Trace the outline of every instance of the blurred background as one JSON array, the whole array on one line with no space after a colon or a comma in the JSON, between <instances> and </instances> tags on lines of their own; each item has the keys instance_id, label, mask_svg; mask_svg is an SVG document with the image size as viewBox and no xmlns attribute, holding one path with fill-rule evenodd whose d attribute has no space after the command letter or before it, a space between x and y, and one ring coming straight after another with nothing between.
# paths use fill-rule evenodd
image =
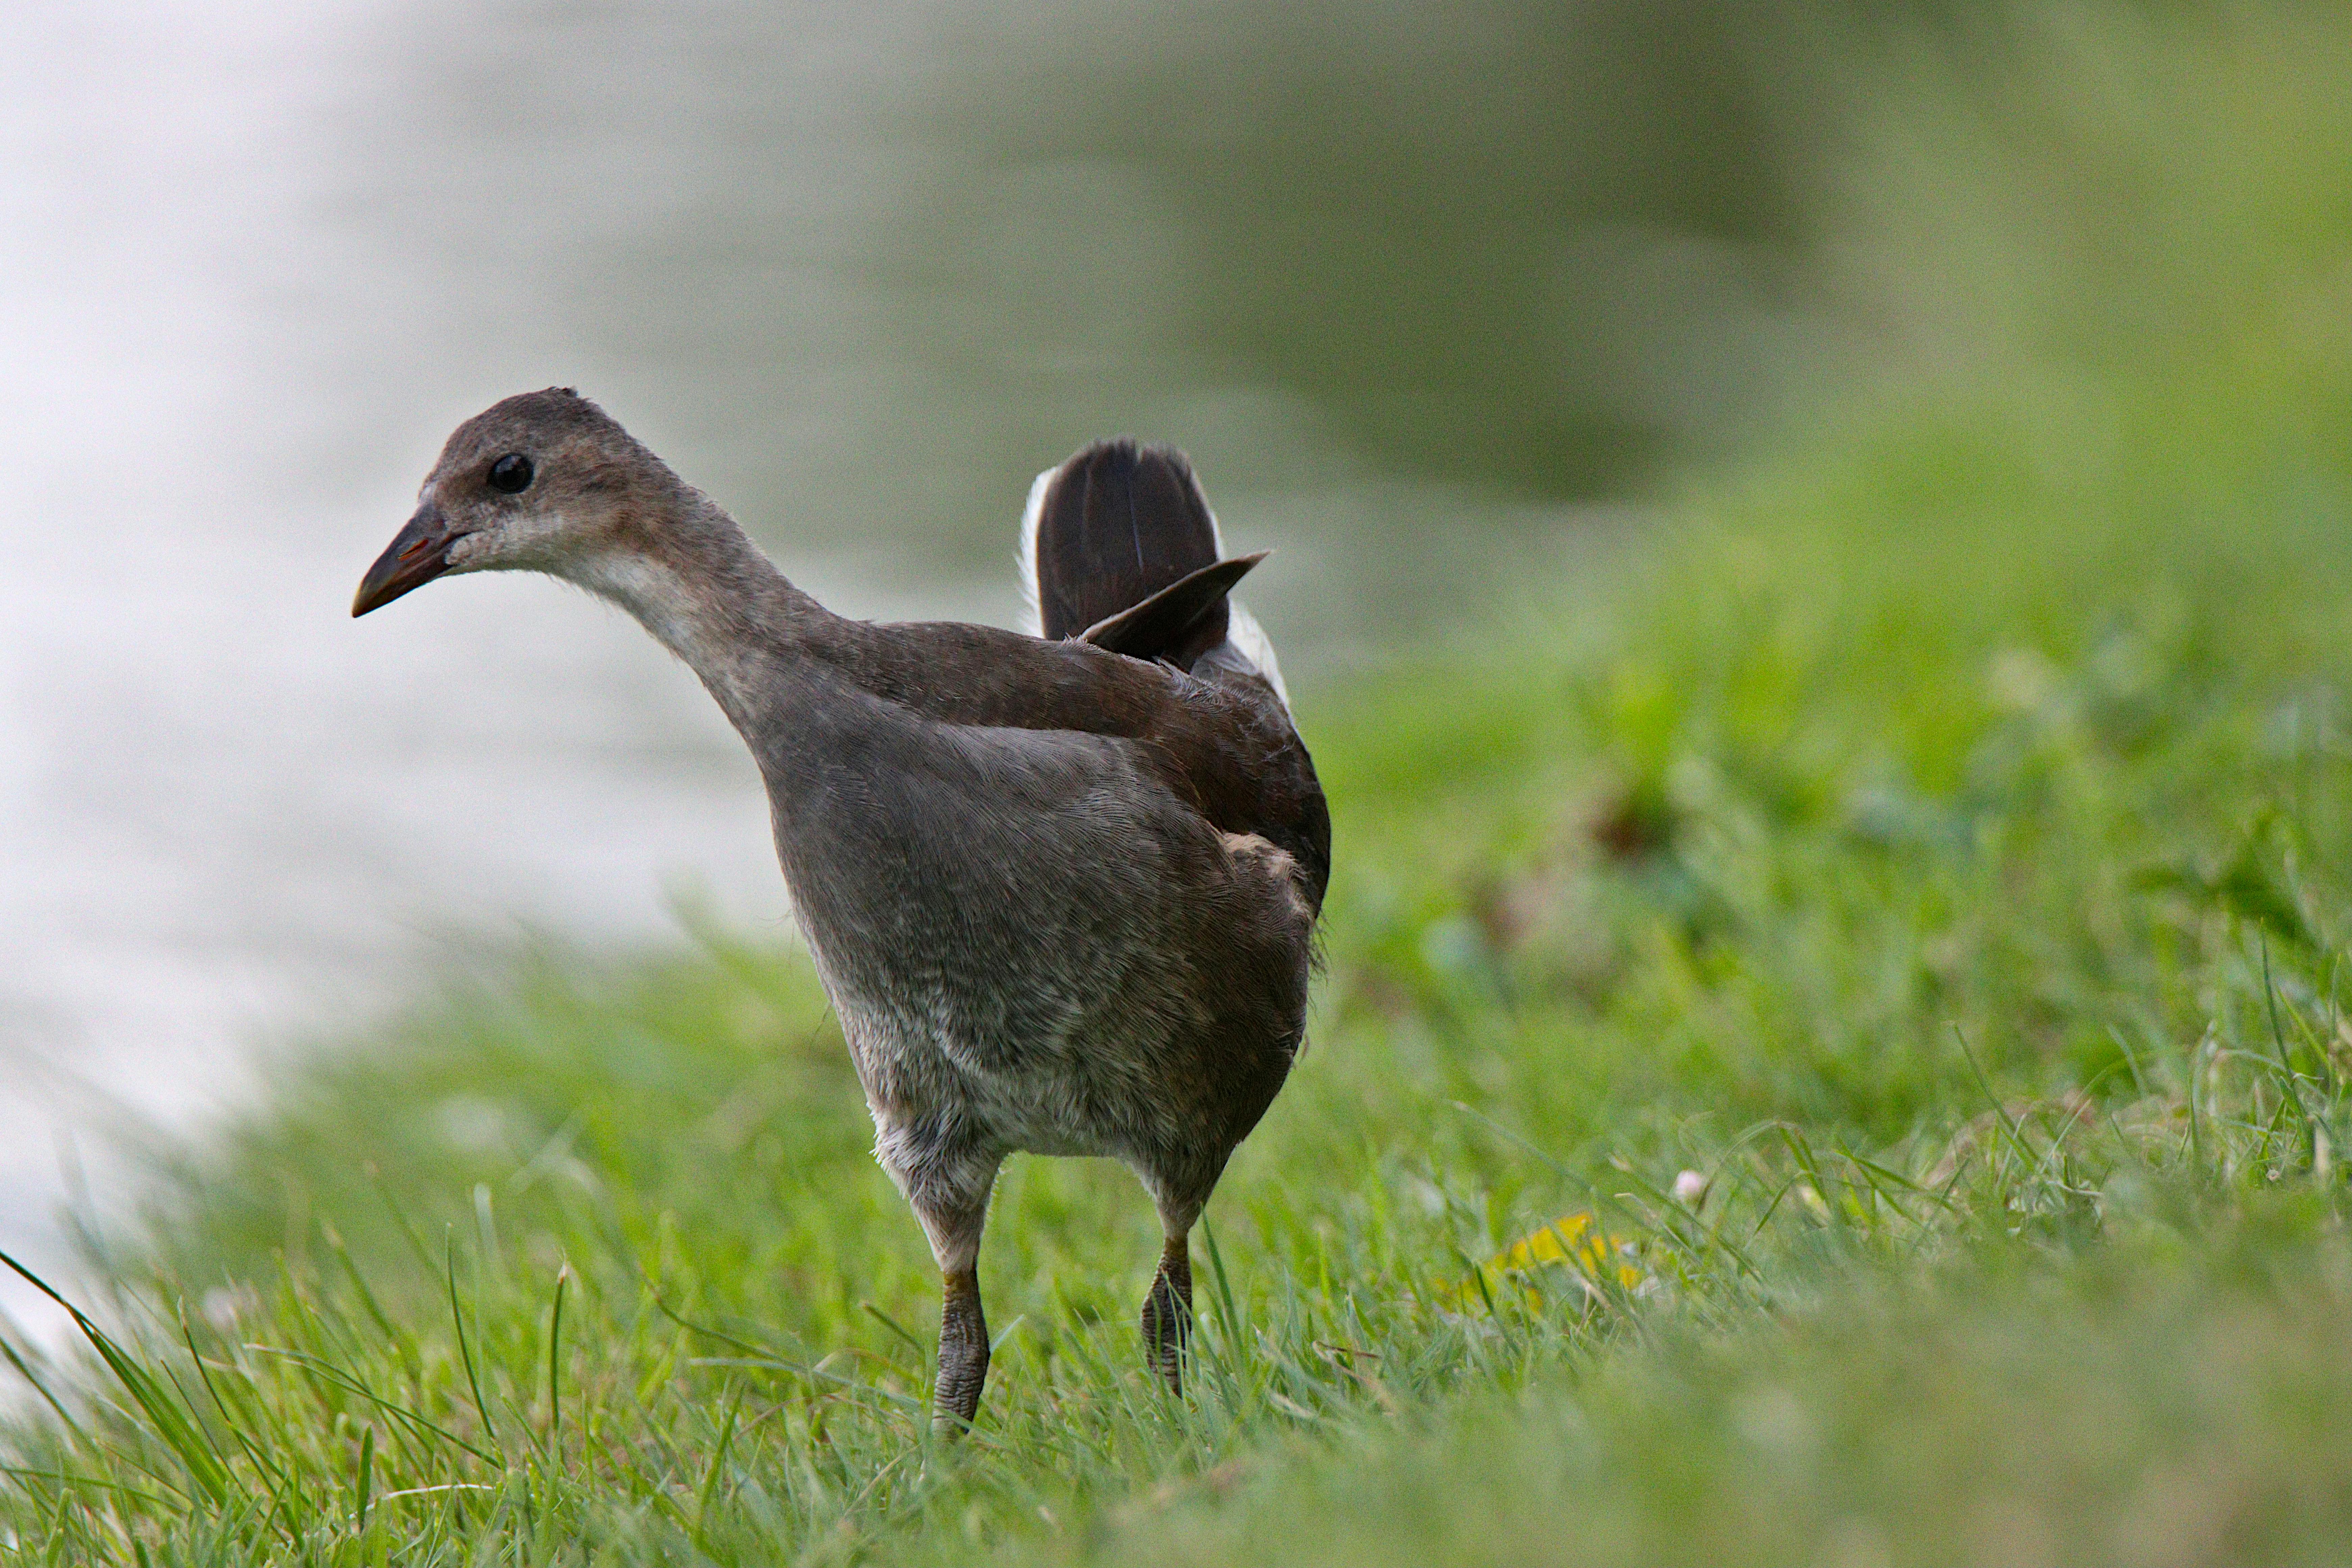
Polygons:
<instances>
[{"instance_id":1,"label":"blurred background","mask_svg":"<svg viewBox=\"0 0 2352 1568\"><path fill-rule=\"evenodd\" d=\"M1014 620L1014 523L1029 477L1092 437L1128 431L1189 448L1238 548L1279 548L1251 593L1299 689L1544 596L1595 542L1641 527L1666 477L1729 451L1891 353L1966 356L1980 331L1963 296L1896 310L1873 237L1923 251L1938 235L1856 195L1853 142L1899 154L1926 61L1942 82L2080 68L2066 8L1642 4L910 3L114 5L0 14L0 1245L57 1263L58 1200L106 1201L105 1130L131 1119L188 1126L267 1079L269 1045L356 1026L425 968L534 930L596 942L660 936L686 907L772 929L784 910L751 766L693 680L610 611L539 580L464 579L354 626L347 603L453 425L511 391L574 384L736 512L804 586L852 615ZM2055 161L2047 189L2010 191L2026 222L2077 227L2089 253L2134 191L2129 168Z\"/></svg>"}]
</instances>

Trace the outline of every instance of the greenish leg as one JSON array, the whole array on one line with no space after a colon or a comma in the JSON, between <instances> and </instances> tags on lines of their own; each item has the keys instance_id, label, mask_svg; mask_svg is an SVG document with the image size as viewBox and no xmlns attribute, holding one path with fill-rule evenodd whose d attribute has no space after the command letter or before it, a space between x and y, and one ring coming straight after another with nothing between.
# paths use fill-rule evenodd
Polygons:
<instances>
[{"instance_id":1,"label":"greenish leg","mask_svg":"<svg viewBox=\"0 0 2352 1568\"><path fill-rule=\"evenodd\" d=\"M1140 1326L1148 1362L1175 1393L1181 1394L1183 1355L1188 1345L1192 1325L1192 1281L1187 1235L1174 1235L1166 1241L1160 1267L1142 1308Z\"/></svg>"},{"instance_id":2,"label":"greenish leg","mask_svg":"<svg viewBox=\"0 0 2352 1568\"><path fill-rule=\"evenodd\" d=\"M969 1427L977 1412L990 1361L989 1338L974 1266L943 1276L944 1300L931 1416L935 1432L953 1436Z\"/></svg>"}]
</instances>

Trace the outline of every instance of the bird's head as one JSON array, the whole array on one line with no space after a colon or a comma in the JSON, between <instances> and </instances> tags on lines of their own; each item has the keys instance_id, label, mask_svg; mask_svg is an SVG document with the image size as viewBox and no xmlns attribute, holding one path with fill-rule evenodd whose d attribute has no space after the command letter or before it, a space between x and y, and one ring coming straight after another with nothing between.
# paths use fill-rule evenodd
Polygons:
<instances>
[{"instance_id":1,"label":"bird's head","mask_svg":"<svg viewBox=\"0 0 2352 1568\"><path fill-rule=\"evenodd\" d=\"M510 396L466 422L452 434L420 492L417 511L363 576L352 612L362 616L444 574L491 570L532 570L576 578L597 559L631 547L630 533L667 499L657 492L678 486L674 475L593 403L563 387Z\"/></svg>"}]
</instances>

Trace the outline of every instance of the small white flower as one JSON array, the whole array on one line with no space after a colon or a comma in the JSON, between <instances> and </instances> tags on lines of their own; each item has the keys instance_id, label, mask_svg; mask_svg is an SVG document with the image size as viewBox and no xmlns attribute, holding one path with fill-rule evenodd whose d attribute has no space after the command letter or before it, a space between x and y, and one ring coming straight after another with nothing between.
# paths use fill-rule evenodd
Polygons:
<instances>
[{"instance_id":1,"label":"small white flower","mask_svg":"<svg viewBox=\"0 0 2352 1568\"><path fill-rule=\"evenodd\" d=\"M215 1287L205 1291L199 1303L199 1312L211 1326L223 1334L234 1332L241 1319L257 1310L258 1302L250 1288L240 1284L234 1287Z\"/></svg>"},{"instance_id":2,"label":"small white flower","mask_svg":"<svg viewBox=\"0 0 2352 1568\"><path fill-rule=\"evenodd\" d=\"M1674 1199L1686 1206L1695 1208L1702 1202L1707 1191L1708 1182L1701 1173L1694 1170L1685 1169L1680 1172L1674 1180L1671 1190Z\"/></svg>"}]
</instances>

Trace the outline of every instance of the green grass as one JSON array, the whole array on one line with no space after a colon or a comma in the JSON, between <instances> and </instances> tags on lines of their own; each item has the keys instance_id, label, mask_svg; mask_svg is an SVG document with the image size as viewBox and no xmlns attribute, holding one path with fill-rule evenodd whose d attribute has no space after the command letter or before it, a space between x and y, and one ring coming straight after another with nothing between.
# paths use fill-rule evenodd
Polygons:
<instances>
[{"instance_id":1,"label":"green grass","mask_svg":"<svg viewBox=\"0 0 2352 1568\"><path fill-rule=\"evenodd\" d=\"M218 1143L180 1157L146 1234L109 1243L92 1354L26 1366L55 1399L8 1427L0 1542L25 1562L1400 1563L2213 1563L2341 1561L2352 1510L2352 1258L2343 1163L2352 1142L2352 1026L2343 1018L2352 880L2352 43L2323 17L2088 9L2043 16L2011 69L1965 86L1898 58L1885 116L1859 115L1847 212L1854 309L1892 329L1875 380L1677 497L1668 521L1452 649L1301 703L1338 824L1328 966L1308 1056L1226 1179L1196 1246L1202 1321L1182 1402L1145 1375L1133 1330L1158 1232L1130 1179L1098 1163L1016 1159L1000 1188L981 1271L1000 1346L980 1426L959 1446L931 1440L922 1405L938 1288L918 1230L878 1169L840 1038L802 961L699 926L678 952L499 954L404 1016L288 1067L270 1102ZM1565 1215L1594 1213L1609 1250L1516 1270L1479 1266Z\"/></svg>"}]
</instances>

